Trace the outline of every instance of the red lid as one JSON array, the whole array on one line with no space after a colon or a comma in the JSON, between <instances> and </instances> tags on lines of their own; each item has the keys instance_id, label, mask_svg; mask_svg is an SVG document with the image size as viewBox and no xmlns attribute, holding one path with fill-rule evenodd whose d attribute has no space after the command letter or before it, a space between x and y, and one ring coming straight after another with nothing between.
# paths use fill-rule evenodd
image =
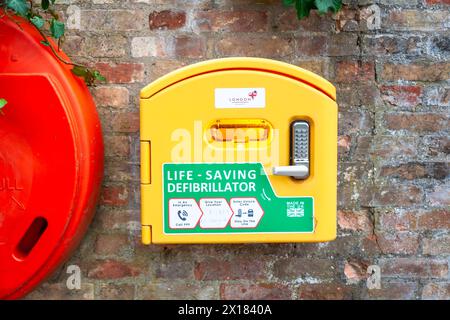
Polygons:
<instances>
[{"instance_id":1,"label":"red lid","mask_svg":"<svg viewBox=\"0 0 450 320\"><path fill-rule=\"evenodd\" d=\"M8 103L0 117L0 298L12 298L19 297L28 292L61 264L79 242L93 215L100 188L103 169L103 147L99 121L94 104L85 85L71 74L68 67L58 62L40 42L39 36L27 23L21 23L22 30L4 16L0 21L0 57L0 97L7 99Z\"/></svg>"}]
</instances>

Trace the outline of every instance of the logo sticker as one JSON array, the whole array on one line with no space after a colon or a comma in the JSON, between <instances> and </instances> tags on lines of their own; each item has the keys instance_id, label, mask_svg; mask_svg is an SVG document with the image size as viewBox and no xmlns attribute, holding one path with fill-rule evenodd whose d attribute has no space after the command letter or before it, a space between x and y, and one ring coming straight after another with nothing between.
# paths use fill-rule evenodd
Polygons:
<instances>
[{"instance_id":1,"label":"logo sticker","mask_svg":"<svg viewBox=\"0 0 450 320\"><path fill-rule=\"evenodd\" d=\"M215 88L215 107L220 109L221 108L265 108L266 104L266 95L265 88Z\"/></svg>"}]
</instances>

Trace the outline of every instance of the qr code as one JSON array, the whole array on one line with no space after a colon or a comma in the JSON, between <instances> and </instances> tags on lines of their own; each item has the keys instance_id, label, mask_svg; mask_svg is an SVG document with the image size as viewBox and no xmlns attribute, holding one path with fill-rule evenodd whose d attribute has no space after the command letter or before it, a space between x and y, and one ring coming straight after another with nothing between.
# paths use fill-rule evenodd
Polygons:
<instances>
[{"instance_id":1,"label":"qr code","mask_svg":"<svg viewBox=\"0 0 450 320\"><path fill-rule=\"evenodd\" d=\"M295 201L289 201L291 202L287 202L287 216L290 217L303 217L304 215L304 204L303 202Z\"/></svg>"}]
</instances>

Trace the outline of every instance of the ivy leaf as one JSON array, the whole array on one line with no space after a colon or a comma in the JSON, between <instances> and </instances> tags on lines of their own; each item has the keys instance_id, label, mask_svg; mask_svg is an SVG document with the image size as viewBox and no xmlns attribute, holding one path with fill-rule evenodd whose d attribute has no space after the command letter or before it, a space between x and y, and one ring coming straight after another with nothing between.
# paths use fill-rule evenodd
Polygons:
<instances>
[{"instance_id":1,"label":"ivy leaf","mask_svg":"<svg viewBox=\"0 0 450 320\"><path fill-rule=\"evenodd\" d=\"M94 85L95 81L102 81L102 82L106 81L106 78L102 75L101 75L99 71L95 70L92 70L86 67L80 66L74 66L71 71L75 75L82 78L88 86Z\"/></svg>"},{"instance_id":2,"label":"ivy leaf","mask_svg":"<svg viewBox=\"0 0 450 320\"><path fill-rule=\"evenodd\" d=\"M50 1L48 0L42 0L41 2L41 6L43 10L47 10L48 9L50 5Z\"/></svg>"},{"instance_id":3,"label":"ivy leaf","mask_svg":"<svg viewBox=\"0 0 450 320\"><path fill-rule=\"evenodd\" d=\"M86 68L79 66L74 66L71 71L72 71L73 74L80 77L84 77L86 76L88 72L87 68Z\"/></svg>"},{"instance_id":4,"label":"ivy leaf","mask_svg":"<svg viewBox=\"0 0 450 320\"><path fill-rule=\"evenodd\" d=\"M290 6L294 4L295 0L283 0L283 5L286 6Z\"/></svg>"},{"instance_id":5,"label":"ivy leaf","mask_svg":"<svg viewBox=\"0 0 450 320\"><path fill-rule=\"evenodd\" d=\"M36 27L40 29L44 26L45 22L45 21L42 17L36 16L35 16L30 19L30 20Z\"/></svg>"},{"instance_id":6,"label":"ivy leaf","mask_svg":"<svg viewBox=\"0 0 450 320\"><path fill-rule=\"evenodd\" d=\"M342 1L340 0L315 0L315 4L320 14L324 14L328 12L329 10L335 13L340 10L342 5Z\"/></svg>"},{"instance_id":7,"label":"ivy leaf","mask_svg":"<svg viewBox=\"0 0 450 320\"><path fill-rule=\"evenodd\" d=\"M14 11L19 15L25 17L27 14L30 8L29 7L29 2L28 4L27 0L6 0L6 6L10 9Z\"/></svg>"},{"instance_id":8,"label":"ivy leaf","mask_svg":"<svg viewBox=\"0 0 450 320\"><path fill-rule=\"evenodd\" d=\"M52 19L50 27L50 31L52 35L53 38L58 39L62 37L64 35L65 31L65 24L55 19Z\"/></svg>"},{"instance_id":9,"label":"ivy leaf","mask_svg":"<svg viewBox=\"0 0 450 320\"><path fill-rule=\"evenodd\" d=\"M102 75L101 75L99 71L93 71L93 75L95 79L99 81L104 82L106 81L106 78Z\"/></svg>"},{"instance_id":10,"label":"ivy leaf","mask_svg":"<svg viewBox=\"0 0 450 320\"><path fill-rule=\"evenodd\" d=\"M309 16L310 10L314 9L315 7L315 5L314 0L296 0L295 6L297 11L297 15L298 19L301 19Z\"/></svg>"},{"instance_id":11,"label":"ivy leaf","mask_svg":"<svg viewBox=\"0 0 450 320\"><path fill-rule=\"evenodd\" d=\"M4 107L5 107L8 102L6 102L8 101L2 98L0 100L0 110Z\"/></svg>"}]
</instances>

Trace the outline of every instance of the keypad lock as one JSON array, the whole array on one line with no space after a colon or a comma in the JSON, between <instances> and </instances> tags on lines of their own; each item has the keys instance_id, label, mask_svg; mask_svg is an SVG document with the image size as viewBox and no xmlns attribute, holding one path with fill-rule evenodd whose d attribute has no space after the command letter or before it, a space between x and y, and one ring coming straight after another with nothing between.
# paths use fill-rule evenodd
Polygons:
<instances>
[{"instance_id":1,"label":"keypad lock","mask_svg":"<svg viewBox=\"0 0 450 320\"><path fill-rule=\"evenodd\" d=\"M273 168L273 175L290 176L299 180L308 178L310 170L309 159L310 147L309 149L310 135L310 127L308 121L294 121L291 125L291 131L290 138L291 142L290 151L290 166L281 166Z\"/></svg>"}]
</instances>

